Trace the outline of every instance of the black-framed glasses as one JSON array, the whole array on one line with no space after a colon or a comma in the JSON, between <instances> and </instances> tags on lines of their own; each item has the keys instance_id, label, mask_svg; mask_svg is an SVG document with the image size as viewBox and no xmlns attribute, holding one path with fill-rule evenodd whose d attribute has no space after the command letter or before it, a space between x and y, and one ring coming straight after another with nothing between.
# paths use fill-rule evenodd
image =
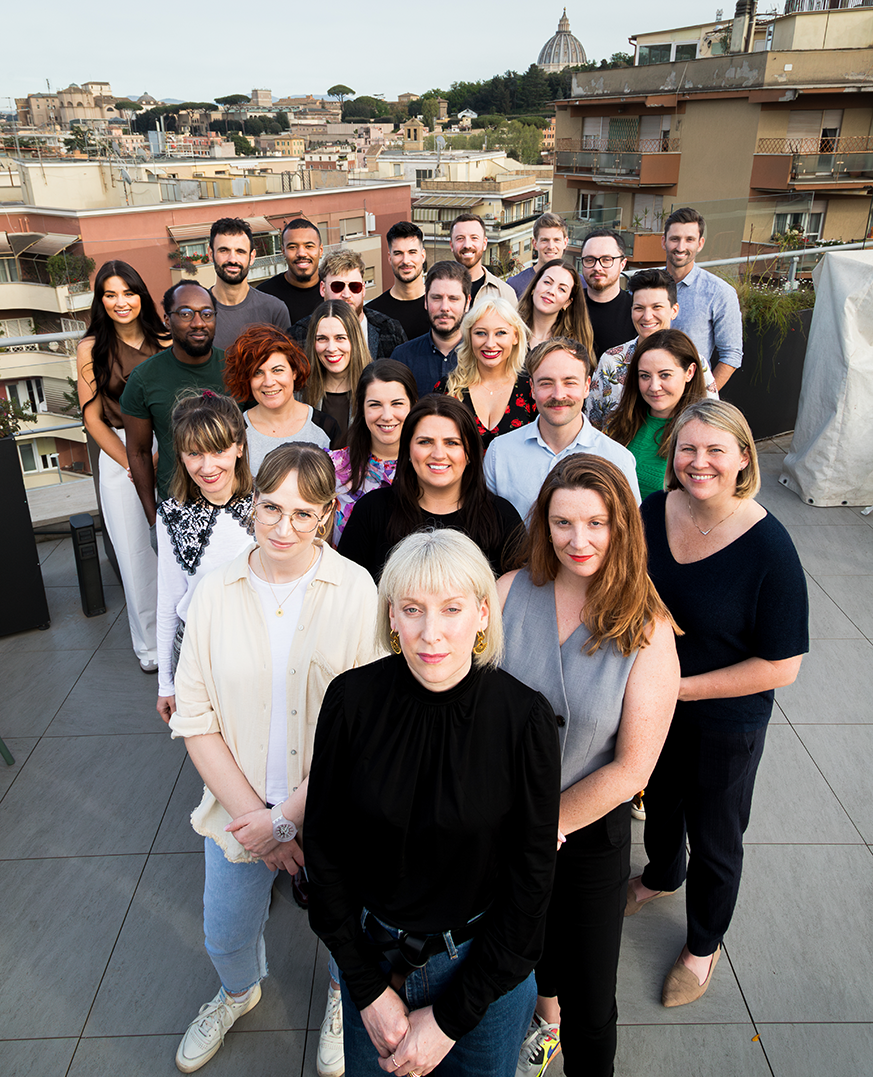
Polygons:
<instances>
[{"instance_id":1,"label":"black-framed glasses","mask_svg":"<svg viewBox=\"0 0 873 1077\"><path fill-rule=\"evenodd\" d=\"M295 531L301 534L308 534L315 530L321 522L321 517L315 513L307 510L294 510L289 513L283 511L273 503L267 502L258 502L254 508L254 515L258 522L265 526L277 526L283 517L287 517Z\"/></svg>"},{"instance_id":2,"label":"black-framed glasses","mask_svg":"<svg viewBox=\"0 0 873 1077\"><path fill-rule=\"evenodd\" d=\"M588 268L592 268L599 263L605 269L611 268L616 261L621 259L615 256L603 256L599 257L589 256L583 256L581 260L583 267Z\"/></svg>"},{"instance_id":3,"label":"black-framed glasses","mask_svg":"<svg viewBox=\"0 0 873 1077\"><path fill-rule=\"evenodd\" d=\"M207 308L196 310L186 307L171 310L171 315L176 315L182 322L189 322L198 314L204 322L211 322L216 317L216 311L211 308Z\"/></svg>"},{"instance_id":4,"label":"black-framed glasses","mask_svg":"<svg viewBox=\"0 0 873 1077\"><path fill-rule=\"evenodd\" d=\"M364 284L359 281L352 281L334 280L330 282L329 288L334 294L339 295L347 288L355 295L360 294L364 289Z\"/></svg>"}]
</instances>

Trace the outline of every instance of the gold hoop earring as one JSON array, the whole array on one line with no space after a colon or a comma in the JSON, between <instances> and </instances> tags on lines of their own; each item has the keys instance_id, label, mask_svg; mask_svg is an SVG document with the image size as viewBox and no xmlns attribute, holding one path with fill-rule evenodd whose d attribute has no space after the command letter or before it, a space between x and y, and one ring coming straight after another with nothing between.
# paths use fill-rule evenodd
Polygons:
<instances>
[{"instance_id":1,"label":"gold hoop earring","mask_svg":"<svg viewBox=\"0 0 873 1077\"><path fill-rule=\"evenodd\" d=\"M399 656L402 652L398 631L392 630L389 635L389 640L392 651Z\"/></svg>"},{"instance_id":2,"label":"gold hoop earring","mask_svg":"<svg viewBox=\"0 0 873 1077\"><path fill-rule=\"evenodd\" d=\"M487 640L484 631L480 630L477 632L475 642L473 648L473 653L477 655L481 655L487 647Z\"/></svg>"},{"instance_id":3,"label":"gold hoop earring","mask_svg":"<svg viewBox=\"0 0 873 1077\"><path fill-rule=\"evenodd\" d=\"M319 539L323 539L327 532L327 528L325 524L319 523L316 529L316 537Z\"/></svg>"}]
</instances>

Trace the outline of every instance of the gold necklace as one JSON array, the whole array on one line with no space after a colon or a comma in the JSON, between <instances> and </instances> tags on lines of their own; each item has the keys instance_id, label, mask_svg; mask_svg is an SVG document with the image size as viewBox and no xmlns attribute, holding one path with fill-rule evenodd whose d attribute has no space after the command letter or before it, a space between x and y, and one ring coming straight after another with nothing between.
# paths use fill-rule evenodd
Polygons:
<instances>
[{"instance_id":1,"label":"gold necklace","mask_svg":"<svg viewBox=\"0 0 873 1077\"><path fill-rule=\"evenodd\" d=\"M268 577L263 562L261 552L259 547L258 552L259 562L261 566L263 577L269 588L277 605L276 616L279 617L285 616L282 607L296 590L302 580L309 571L314 561L314 555L311 559L303 574L294 581L291 590L280 603L277 597L271 582ZM316 554L315 549L312 554Z\"/></svg>"},{"instance_id":2,"label":"gold necklace","mask_svg":"<svg viewBox=\"0 0 873 1077\"><path fill-rule=\"evenodd\" d=\"M733 511L706 530L702 530L696 522L691 506L690 496L687 504L690 516L694 525L702 536L707 536L712 530L731 517L742 505L742 501L740 501Z\"/></svg>"}]
</instances>

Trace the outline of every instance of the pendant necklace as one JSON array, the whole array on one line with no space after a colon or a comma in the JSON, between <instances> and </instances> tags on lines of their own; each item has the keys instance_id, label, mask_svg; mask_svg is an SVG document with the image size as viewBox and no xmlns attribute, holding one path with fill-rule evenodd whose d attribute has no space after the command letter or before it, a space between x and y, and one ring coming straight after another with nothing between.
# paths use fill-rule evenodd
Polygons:
<instances>
[{"instance_id":1,"label":"pendant necklace","mask_svg":"<svg viewBox=\"0 0 873 1077\"><path fill-rule=\"evenodd\" d=\"M277 603L276 617L281 617L285 615L282 607L296 590L304 576L307 574L315 558L311 558L309 564L304 572L293 584L290 591L280 603L278 599L264 567L260 549L258 549L258 555L264 579L267 583L275 602Z\"/></svg>"},{"instance_id":2,"label":"pendant necklace","mask_svg":"<svg viewBox=\"0 0 873 1077\"><path fill-rule=\"evenodd\" d=\"M706 530L701 529L696 522L691 506L690 499L687 502L688 509L693 523L695 527L702 536L707 536L712 530L731 517L739 508L742 504L742 502L739 503L733 511Z\"/></svg>"}]
</instances>

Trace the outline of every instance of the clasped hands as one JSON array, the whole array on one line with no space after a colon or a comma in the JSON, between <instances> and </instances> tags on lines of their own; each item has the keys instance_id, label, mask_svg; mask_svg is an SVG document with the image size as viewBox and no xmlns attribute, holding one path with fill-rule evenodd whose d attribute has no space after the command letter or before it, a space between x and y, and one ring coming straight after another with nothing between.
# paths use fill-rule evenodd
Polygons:
<instances>
[{"instance_id":1,"label":"clasped hands","mask_svg":"<svg viewBox=\"0 0 873 1077\"><path fill-rule=\"evenodd\" d=\"M454 1041L440 1029L433 1016L432 1006L411 1011L393 988L389 987L374 1002L360 1012L368 1033L379 1054L379 1065L387 1073L415 1077L422 1077L435 1069L454 1045Z\"/></svg>"},{"instance_id":2,"label":"clasped hands","mask_svg":"<svg viewBox=\"0 0 873 1077\"><path fill-rule=\"evenodd\" d=\"M294 875L305 863L303 851L297 839L286 842L278 842L273 836L272 822L270 808L260 808L247 813L235 819L225 827L247 851L259 859L271 870L285 870Z\"/></svg>"}]
</instances>

